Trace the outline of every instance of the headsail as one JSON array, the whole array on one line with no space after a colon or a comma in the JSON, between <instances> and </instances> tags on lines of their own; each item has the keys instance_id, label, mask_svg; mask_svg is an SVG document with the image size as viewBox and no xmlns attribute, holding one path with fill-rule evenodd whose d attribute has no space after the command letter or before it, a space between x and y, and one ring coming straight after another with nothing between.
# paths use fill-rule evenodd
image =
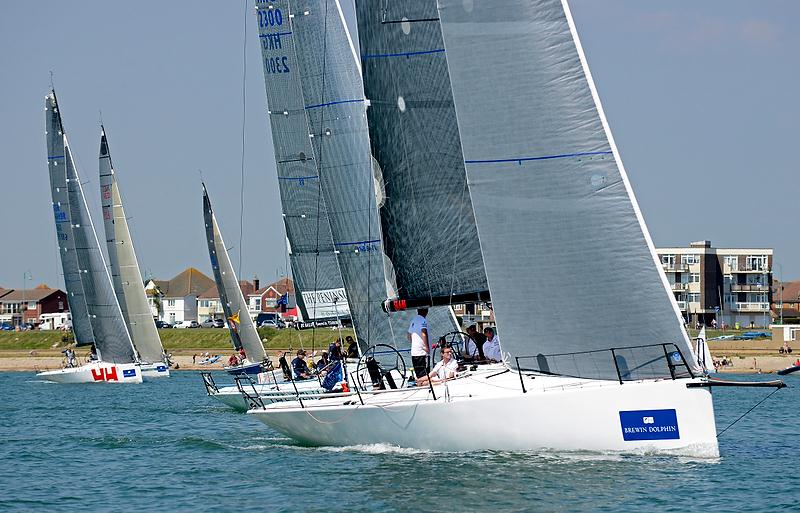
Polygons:
<instances>
[{"instance_id":1,"label":"headsail","mask_svg":"<svg viewBox=\"0 0 800 513\"><path fill-rule=\"evenodd\" d=\"M248 359L252 362L260 362L266 359L266 354L248 310L248 306L245 300L225 246L223 239L214 215L205 185L203 183L203 211L208 248L214 276L223 310L233 344L236 349L244 348Z\"/></svg>"},{"instance_id":2,"label":"headsail","mask_svg":"<svg viewBox=\"0 0 800 513\"><path fill-rule=\"evenodd\" d=\"M51 91L46 98L46 112L48 163L54 216L60 256L68 302L76 341L78 345L92 345L95 341L81 278L73 234L72 221L67 190L66 160L66 147L62 123L55 92Z\"/></svg>"},{"instance_id":3,"label":"headsail","mask_svg":"<svg viewBox=\"0 0 800 513\"><path fill-rule=\"evenodd\" d=\"M566 2L559 0L504 0L500 2L463 2L459 0L440 0L438 5L459 130L485 266L503 349L517 356L588 351L656 343L675 343L687 360L691 352L680 314L657 262L655 251L604 117ZM590 354L585 358L597 377L617 376L612 359L600 352L594 362ZM491 72L476 72L476 63L490 63Z\"/></svg>"},{"instance_id":4,"label":"headsail","mask_svg":"<svg viewBox=\"0 0 800 513\"><path fill-rule=\"evenodd\" d=\"M357 340L363 349L378 343L386 343L401 347L407 344L406 330L411 317L411 313L389 316L383 311L382 304L387 294L387 285L394 289L394 282L386 277L380 222L366 116L364 95L358 62L337 0L312 0L303 4L302 11L296 13L289 10L289 2L271 2L273 17L280 12L278 19L286 18L285 25L261 26L261 39L273 41L262 50L266 59L286 56L288 66L295 77L308 128L303 140L313 152L311 163L319 176L324 201L328 208L328 217L336 255L348 298ZM432 336L455 330L455 324L448 307L432 309L428 316ZM269 91L280 80L268 75L265 85ZM268 16L269 8L264 5L262 17ZM281 30L292 33L280 35Z\"/></svg>"},{"instance_id":5,"label":"headsail","mask_svg":"<svg viewBox=\"0 0 800 513\"><path fill-rule=\"evenodd\" d=\"M349 315L342 277L335 255L326 205L321 193L319 176L313 154L296 70L291 67L290 56L295 55L286 2L272 2L257 0L258 22L265 80L269 85L266 89L267 103L279 184L284 224L289 246L290 258L298 303L304 318L308 320L330 319Z\"/></svg>"},{"instance_id":6,"label":"headsail","mask_svg":"<svg viewBox=\"0 0 800 513\"><path fill-rule=\"evenodd\" d=\"M123 316L140 359L149 363L163 361L163 348L146 296L144 287L127 222L104 128L101 125L101 138L99 160L99 171L101 191L101 201L109 260L113 285Z\"/></svg>"},{"instance_id":7,"label":"headsail","mask_svg":"<svg viewBox=\"0 0 800 513\"><path fill-rule=\"evenodd\" d=\"M356 0L364 88L369 105L367 113L373 155L385 186L385 196L381 211L385 250L394 267L397 289L392 295L413 304L445 304L488 299L488 290L465 172L435 0L407 0L400 2L379 2L372 0Z\"/></svg>"}]
</instances>

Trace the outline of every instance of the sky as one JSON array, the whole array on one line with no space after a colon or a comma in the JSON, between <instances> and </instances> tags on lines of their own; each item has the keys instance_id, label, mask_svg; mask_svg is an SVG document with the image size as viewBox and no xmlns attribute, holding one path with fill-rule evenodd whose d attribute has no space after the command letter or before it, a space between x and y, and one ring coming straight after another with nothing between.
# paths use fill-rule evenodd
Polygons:
<instances>
[{"instance_id":1,"label":"sky","mask_svg":"<svg viewBox=\"0 0 800 513\"><path fill-rule=\"evenodd\" d=\"M241 279L259 276L263 284L283 274L287 261L253 2L200 0L187 3L142 0L136 3L93 0L73 1L1 2L0 7L0 211L0 287L17 288L43 283L63 288L51 209L44 129L44 100L52 75L67 132L102 241L98 178L99 122L104 122L142 272L147 277L168 279L191 265L211 275L203 231L200 176L205 180L235 267L241 258ZM800 241L796 228L800 196L797 159L800 68L797 64L800 36L793 26L800 17L800 2L793 0L601 0L571 0L570 5L603 106L655 246L684 246L693 240L710 239L715 247L769 247L775 250L775 278L800 279ZM244 125L244 187L240 182ZM343 4L352 27L352 0Z\"/></svg>"}]
</instances>

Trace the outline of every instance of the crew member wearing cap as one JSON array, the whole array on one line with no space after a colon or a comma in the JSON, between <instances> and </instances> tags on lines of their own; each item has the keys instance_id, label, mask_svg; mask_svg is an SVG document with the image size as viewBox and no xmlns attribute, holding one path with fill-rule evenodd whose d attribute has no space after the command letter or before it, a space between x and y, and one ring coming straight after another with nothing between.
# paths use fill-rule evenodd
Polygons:
<instances>
[{"instance_id":1,"label":"crew member wearing cap","mask_svg":"<svg viewBox=\"0 0 800 513\"><path fill-rule=\"evenodd\" d=\"M298 349L296 358L292 360L292 368L294 372L294 378L298 380L302 380L312 378L311 373L305 360L306 352L302 349Z\"/></svg>"}]
</instances>

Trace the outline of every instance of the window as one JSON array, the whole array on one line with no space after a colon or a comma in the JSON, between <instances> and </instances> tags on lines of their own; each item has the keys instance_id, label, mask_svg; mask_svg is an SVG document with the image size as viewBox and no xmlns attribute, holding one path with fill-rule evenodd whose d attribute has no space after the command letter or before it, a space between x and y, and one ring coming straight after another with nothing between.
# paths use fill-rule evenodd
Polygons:
<instances>
[{"instance_id":1,"label":"window","mask_svg":"<svg viewBox=\"0 0 800 513\"><path fill-rule=\"evenodd\" d=\"M63 310L64 309L64 305L63 301L59 301L58 304L58 308L59 310Z\"/></svg>"},{"instance_id":2,"label":"window","mask_svg":"<svg viewBox=\"0 0 800 513\"><path fill-rule=\"evenodd\" d=\"M675 259L675 255L671 254L666 254L668 255L661 255L661 261L663 266L667 269L674 269Z\"/></svg>"},{"instance_id":3,"label":"window","mask_svg":"<svg viewBox=\"0 0 800 513\"><path fill-rule=\"evenodd\" d=\"M732 270L738 270L738 256L734 255L726 255L724 258L724 264Z\"/></svg>"},{"instance_id":4,"label":"window","mask_svg":"<svg viewBox=\"0 0 800 513\"><path fill-rule=\"evenodd\" d=\"M724 298L724 302L729 305L734 304L738 301L737 300L736 294L725 294Z\"/></svg>"},{"instance_id":5,"label":"window","mask_svg":"<svg viewBox=\"0 0 800 513\"><path fill-rule=\"evenodd\" d=\"M30 310L36 310L37 308L37 302L35 301L29 301L27 305L27 309Z\"/></svg>"},{"instance_id":6,"label":"window","mask_svg":"<svg viewBox=\"0 0 800 513\"><path fill-rule=\"evenodd\" d=\"M690 276L689 282L692 283L699 283L700 281L700 274L698 273L691 273Z\"/></svg>"},{"instance_id":7,"label":"window","mask_svg":"<svg viewBox=\"0 0 800 513\"><path fill-rule=\"evenodd\" d=\"M698 293L689 293L688 296L689 302L700 302L700 294Z\"/></svg>"},{"instance_id":8,"label":"window","mask_svg":"<svg viewBox=\"0 0 800 513\"><path fill-rule=\"evenodd\" d=\"M261 298L254 298L253 302L255 311L256 310L260 310L261 308Z\"/></svg>"},{"instance_id":9,"label":"window","mask_svg":"<svg viewBox=\"0 0 800 513\"><path fill-rule=\"evenodd\" d=\"M175 300L169 299L171 300L167 300L167 306L170 307L175 307Z\"/></svg>"},{"instance_id":10,"label":"window","mask_svg":"<svg viewBox=\"0 0 800 513\"><path fill-rule=\"evenodd\" d=\"M700 256L696 254L689 254L685 255L681 255L681 263L687 265L696 264L700 262Z\"/></svg>"},{"instance_id":11,"label":"window","mask_svg":"<svg viewBox=\"0 0 800 513\"><path fill-rule=\"evenodd\" d=\"M201 300L199 306L202 308L208 308L209 306L209 301L207 300Z\"/></svg>"},{"instance_id":12,"label":"window","mask_svg":"<svg viewBox=\"0 0 800 513\"><path fill-rule=\"evenodd\" d=\"M765 255L751 255L747 257L746 264L748 270L765 271L767 270L768 262L768 257Z\"/></svg>"}]
</instances>

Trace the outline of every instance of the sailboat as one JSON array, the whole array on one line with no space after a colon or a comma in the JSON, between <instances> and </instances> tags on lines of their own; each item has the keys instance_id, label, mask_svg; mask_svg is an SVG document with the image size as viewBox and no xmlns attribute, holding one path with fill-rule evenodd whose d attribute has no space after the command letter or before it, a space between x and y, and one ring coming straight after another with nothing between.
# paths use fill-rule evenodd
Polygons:
<instances>
[{"instance_id":1,"label":"sailboat","mask_svg":"<svg viewBox=\"0 0 800 513\"><path fill-rule=\"evenodd\" d=\"M141 383L142 376L132 343L119 306L88 209L80 180L63 126L55 91L51 91L46 97L46 129L51 195L60 255L75 338L78 345L92 345L97 356L84 365L37 373L38 377L50 381L65 383L105 382L124 383Z\"/></svg>"},{"instance_id":2,"label":"sailboat","mask_svg":"<svg viewBox=\"0 0 800 513\"><path fill-rule=\"evenodd\" d=\"M397 281L397 297L386 298L389 311L461 301L491 301L505 359L501 363L463 368L455 377L426 386L391 390L357 390L353 395L266 404L248 412L275 429L309 446L384 443L432 450L586 450L630 453L661 452L716 458L718 451L710 381L692 356L692 348L609 129L566 0L479 2L420 0L390 3L356 0L356 6L372 153L388 182L412 172L409 187L396 189L392 199L404 207L401 226L382 226ZM453 251L426 251L427 242L451 241L464 227L477 235L464 258L469 265L477 262L484 272L463 277L452 265ZM323 17L331 0L321 0L292 13L288 1L268 2L274 20L279 8L292 23L286 32L299 39L304 23ZM466 192L472 216L452 217L455 199ZM433 288L433 270L449 269L450 287ZM413 172L439 178L438 187L420 188ZM434 231L454 221L452 233ZM298 63L281 59L291 71ZM467 188L457 179L462 168ZM413 138L419 130L429 139ZM441 166L458 159L460 166Z\"/></svg>"},{"instance_id":3,"label":"sailboat","mask_svg":"<svg viewBox=\"0 0 800 513\"><path fill-rule=\"evenodd\" d=\"M697 362L697 365L706 373L716 372L716 370L707 340L706 330L705 326L703 326L695 339L695 344L693 348L693 354Z\"/></svg>"},{"instance_id":4,"label":"sailboat","mask_svg":"<svg viewBox=\"0 0 800 513\"><path fill-rule=\"evenodd\" d=\"M101 124L101 137L99 159L99 170L101 193L101 201L112 281L118 302L140 361L142 374L144 378L161 377L169 377L169 370L164 351L146 296L128 225L104 127Z\"/></svg>"},{"instance_id":5,"label":"sailboat","mask_svg":"<svg viewBox=\"0 0 800 513\"><path fill-rule=\"evenodd\" d=\"M208 249L214 276L227 325L229 329L232 345L236 351L244 351L244 357L235 365L225 367L226 371L232 375L247 374L260 374L268 369L269 361L250 314L218 226L205 185L203 183L203 211Z\"/></svg>"}]
</instances>

